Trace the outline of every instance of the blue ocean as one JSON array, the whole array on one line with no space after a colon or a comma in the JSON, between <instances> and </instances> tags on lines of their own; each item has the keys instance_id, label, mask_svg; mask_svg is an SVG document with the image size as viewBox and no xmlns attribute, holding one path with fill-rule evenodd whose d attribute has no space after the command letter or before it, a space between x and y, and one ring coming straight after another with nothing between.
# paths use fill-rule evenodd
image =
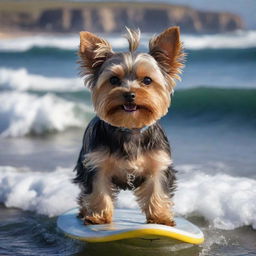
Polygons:
<instances>
[{"instance_id":1,"label":"blue ocean","mask_svg":"<svg viewBox=\"0 0 256 256\"><path fill-rule=\"evenodd\" d=\"M79 34L61 35L41 35L0 40L0 255L125 255L116 248L117 252L108 249L107 245L95 247L66 238L56 227L56 216L67 210L76 206L76 197L79 190L71 181L74 176L73 170L82 141L83 131L94 114L89 91L83 86L83 79L79 77L77 49L79 44ZM224 255L228 256L241 255L256 255L256 119L256 31L250 30L224 34L206 35L181 35L187 56L181 82L177 82L169 112L161 121L171 143L174 164L178 172L178 186L175 197L175 213L192 221L203 230L206 240L204 244L199 246L180 245L170 248L170 255ZM124 191L119 196L117 208L138 208L137 204L131 192ZM115 51L127 51L128 45L125 39L117 35L103 35L111 43ZM143 33L139 51L148 51L148 41L153 35ZM132 255L143 255L134 249ZM147 256L154 252L147 251Z\"/></svg>"}]
</instances>

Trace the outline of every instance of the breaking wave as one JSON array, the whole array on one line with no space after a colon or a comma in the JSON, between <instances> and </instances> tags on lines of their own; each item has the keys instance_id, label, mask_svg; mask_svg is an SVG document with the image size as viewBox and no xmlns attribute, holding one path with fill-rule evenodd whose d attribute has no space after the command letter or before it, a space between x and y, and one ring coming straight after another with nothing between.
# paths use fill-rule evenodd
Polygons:
<instances>
[{"instance_id":1,"label":"breaking wave","mask_svg":"<svg viewBox=\"0 0 256 256\"><path fill-rule=\"evenodd\" d=\"M72 173L71 169L58 168L52 172L34 172L29 169L23 168L18 168L7 166L2 166L0 169L0 202L5 204L6 207L14 207L26 210L34 211L40 214L51 216L55 216L65 211L76 206L76 197L78 193L78 187L77 187L71 183Z\"/></svg>"},{"instance_id":2,"label":"breaking wave","mask_svg":"<svg viewBox=\"0 0 256 256\"><path fill-rule=\"evenodd\" d=\"M47 77L40 75L30 74L25 68L15 69L4 68L0 68L0 89L8 89L22 91L28 90L39 91L73 91L84 90L83 83L82 79L76 78L69 78Z\"/></svg>"},{"instance_id":3,"label":"breaking wave","mask_svg":"<svg viewBox=\"0 0 256 256\"><path fill-rule=\"evenodd\" d=\"M182 35L182 39L184 42L185 48L194 50L203 49L239 49L252 48L256 47L256 31L250 30L252 31L237 31L232 33L228 33L208 35ZM78 49L79 41L79 35L36 35L38 36L20 37L18 45L16 40L10 39L1 39L0 51L5 52L22 52L27 51L33 48L55 48L67 50L74 50ZM128 44L126 39L121 37L119 33L117 39L117 35L101 35L105 38L110 42L114 49L122 49L127 48ZM150 34L142 34L141 47L148 47L148 40L153 36Z\"/></svg>"},{"instance_id":4,"label":"breaking wave","mask_svg":"<svg viewBox=\"0 0 256 256\"><path fill-rule=\"evenodd\" d=\"M202 216L209 221L211 225L217 228L228 230L238 228L238 227L251 225L256 230L256 221L255 217L256 211L256 204L253 202L256 195L256 180L254 179L243 177L235 177L225 174L219 173L212 175L204 173L193 166L185 166L180 169L184 171L180 176L178 182L178 190L176 194L175 201L176 202L175 209L177 213L187 216L196 215Z\"/></svg>"},{"instance_id":5,"label":"breaking wave","mask_svg":"<svg viewBox=\"0 0 256 256\"><path fill-rule=\"evenodd\" d=\"M256 206L255 202L256 192L256 180L242 177L233 177L225 174L217 173L212 175L201 172L196 166L190 165L177 167L181 172L178 177L178 190L175 196L175 210L176 214L188 217L196 215L204 217L213 227L221 229L231 230L242 226L249 225L256 229ZM51 172L34 172L30 169L5 166L0 166L0 202L7 207L16 207L25 210L33 211L50 216L56 216L69 209L77 206L76 202L76 198L79 192L79 188L70 181L75 176L71 168L57 168ZM133 195L129 192L124 191L120 193L117 206L123 208L134 208L138 207Z\"/></svg>"},{"instance_id":6,"label":"breaking wave","mask_svg":"<svg viewBox=\"0 0 256 256\"><path fill-rule=\"evenodd\" d=\"M82 127L92 112L92 109L83 104L70 101L61 98L53 94L48 93L40 96L23 92L13 92L3 91L0 95L0 117L1 121L0 126L0 136L22 136L33 133L40 134L51 131L62 131L70 127Z\"/></svg>"},{"instance_id":7,"label":"breaking wave","mask_svg":"<svg viewBox=\"0 0 256 256\"><path fill-rule=\"evenodd\" d=\"M206 49L236 49L255 48L256 46L256 31L238 31L234 33L228 33L209 35L197 35L199 36L192 35L185 35L182 39L184 40L185 48L193 50Z\"/></svg>"},{"instance_id":8,"label":"breaking wave","mask_svg":"<svg viewBox=\"0 0 256 256\"><path fill-rule=\"evenodd\" d=\"M90 101L89 93L84 89L81 91L65 91L60 86L57 92L57 85L55 85L55 92L40 91L39 84L34 89L39 91L34 91L2 90L0 96L0 134L3 136L22 136L30 134L41 134L53 131L60 132L71 127L84 127L86 122L91 118L93 113L92 106L89 107ZM237 127L254 127L256 123L256 89L226 89L216 88L198 87L196 88L176 91L172 101L172 105L168 114L163 121L164 122L170 119L173 123L177 120L195 120L197 124L201 123L218 122L226 125L228 129L234 125ZM18 82L15 86L23 89ZM26 87L32 89L33 86Z\"/></svg>"}]
</instances>

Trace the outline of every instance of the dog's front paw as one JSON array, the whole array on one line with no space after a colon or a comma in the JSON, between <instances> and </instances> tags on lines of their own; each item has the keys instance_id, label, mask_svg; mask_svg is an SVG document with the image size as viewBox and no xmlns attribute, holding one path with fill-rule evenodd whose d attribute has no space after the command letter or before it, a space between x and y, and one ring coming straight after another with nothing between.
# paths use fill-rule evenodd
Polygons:
<instances>
[{"instance_id":1,"label":"dog's front paw","mask_svg":"<svg viewBox=\"0 0 256 256\"><path fill-rule=\"evenodd\" d=\"M86 216L82 219L84 220L84 225L92 225L103 224L107 224L111 223L111 219L106 218L102 217Z\"/></svg>"},{"instance_id":2,"label":"dog's front paw","mask_svg":"<svg viewBox=\"0 0 256 256\"><path fill-rule=\"evenodd\" d=\"M170 226L176 226L176 224L174 220L170 219L148 219L147 222L149 224L160 224Z\"/></svg>"}]
</instances>

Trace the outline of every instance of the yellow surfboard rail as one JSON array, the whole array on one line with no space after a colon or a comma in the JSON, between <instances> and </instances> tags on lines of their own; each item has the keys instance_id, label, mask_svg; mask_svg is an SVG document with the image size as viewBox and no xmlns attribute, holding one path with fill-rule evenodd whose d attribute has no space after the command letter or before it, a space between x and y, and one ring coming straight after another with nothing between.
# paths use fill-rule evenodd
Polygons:
<instances>
[{"instance_id":1,"label":"yellow surfboard rail","mask_svg":"<svg viewBox=\"0 0 256 256\"><path fill-rule=\"evenodd\" d=\"M199 238L184 235L170 232L170 231L159 230L153 229L141 229L137 230L127 231L123 233L115 234L104 237L90 237L92 238L85 237L81 237L72 235L65 232L64 233L71 238L79 240L93 243L108 242L126 239L130 239L135 238L144 237L147 235L151 235L163 237L180 240L180 241L193 244L202 244L204 241L204 237L197 237Z\"/></svg>"}]
</instances>

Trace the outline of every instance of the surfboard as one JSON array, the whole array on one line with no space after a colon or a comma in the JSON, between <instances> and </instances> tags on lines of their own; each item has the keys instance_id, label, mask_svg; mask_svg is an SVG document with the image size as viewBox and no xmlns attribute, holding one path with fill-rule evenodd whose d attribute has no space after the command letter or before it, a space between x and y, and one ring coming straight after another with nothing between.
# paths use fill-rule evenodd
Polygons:
<instances>
[{"instance_id":1,"label":"surfboard","mask_svg":"<svg viewBox=\"0 0 256 256\"><path fill-rule=\"evenodd\" d=\"M72 209L58 217L57 222L58 228L71 238L93 243L98 242L110 242L124 240L135 240L137 244L145 240L161 242L161 245L170 243L183 242L193 244L200 244L204 242L204 236L202 232L198 227L182 217L175 217L176 226L172 227L158 224L145 224L145 217L139 210L129 209L115 209L112 224L94 225L84 225L82 220L77 217L78 209L77 209Z\"/></svg>"}]
</instances>

